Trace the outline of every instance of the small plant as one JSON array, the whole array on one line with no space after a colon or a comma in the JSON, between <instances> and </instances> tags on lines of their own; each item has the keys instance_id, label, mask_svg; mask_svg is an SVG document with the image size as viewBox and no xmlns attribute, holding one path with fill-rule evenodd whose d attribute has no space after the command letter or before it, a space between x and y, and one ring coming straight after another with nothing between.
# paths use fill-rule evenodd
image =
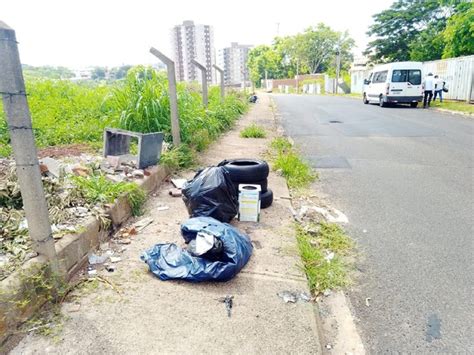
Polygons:
<instances>
[{"instance_id":1,"label":"small plant","mask_svg":"<svg viewBox=\"0 0 474 355\"><path fill-rule=\"evenodd\" d=\"M284 138L277 138L271 142L271 146L274 150L273 159L273 168L276 170L281 170L282 175L284 176L290 188L303 188L307 186L317 178L317 175L308 164L301 159L288 140Z\"/></svg>"},{"instance_id":2,"label":"small plant","mask_svg":"<svg viewBox=\"0 0 474 355\"><path fill-rule=\"evenodd\" d=\"M299 225L296 227L298 248L302 259L302 267L307 276L310 289L315 295L328 289L335 289L345 286L349 284L348 272L349 266L341 257L341 255L347 255L352 245L352 241L343 232L337 225L324 223L321 226L320 232L316 235L309 233L306 229Z\"/></svg>"},{"instance_id":3,"label":"small plant","mask_svg":"<svg viewBox=\"0 0 474 355\"><path fill-rule=\"evenodd\" d=\"M175 147L162 154L160 160L160 164L166 166L172 170L178 170L187 168L191 167L194 163L195 159L195 152L188 146L185 144L183 144L178 147Z\"/></svg>"},{"instance_id":4,"label":"small plant","mask_svg":"<svg viewBox=\"0 0 474 355\"><path fill-rule=\"evenodd\" d=\"M109 180L104 175L94 175L92 176L84 177L76 176L72 177L72 180L79 193L88 203L95 204L99 203L102 204L111 203L115 201L119 196L126 195L131 206L132 214L136 216L141 214L141 208L146 198L145 192L136 184L132 182L123 182L115 183Z\"/></svg>"},{"instance_id":5,"label":"small plant","mask_svg":"<svg viewBox=\"0 0 474 355\"><path fill-rule=\"evenodd\" d=\"M265 130L261 127L255 124L253 124L243 129L240 133L240 137L245 138L265 138L266 134Z\"/></svg>"}]
</instances>

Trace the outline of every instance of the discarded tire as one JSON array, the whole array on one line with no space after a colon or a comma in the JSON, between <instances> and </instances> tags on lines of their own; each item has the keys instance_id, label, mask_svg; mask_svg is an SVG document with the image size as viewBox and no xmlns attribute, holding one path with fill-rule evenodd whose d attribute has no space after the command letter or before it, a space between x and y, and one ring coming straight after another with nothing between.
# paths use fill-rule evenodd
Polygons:
<instances>
[{"instance_id":1,"label":"discarded tire","mask_svg":"<svg viewBox=\"0 0 474 355\"><path fill-rule=\"evenodd\" d=\"M267 191L268 187L268 180L266 179L263 180L255 182L250 183L252 184L255 185L260 185L261 187L261 191L262 193ZM239 184L242 184L242 182L234 182L233 180L234 185L236 189L238 195L238 191Z\"/></svg>"},{"instance_id":2,"label":"discarded tire","mask_svg":"<svg viewBox=\"0 0 474 355\"><path fill-rule=\"evenodd\" d=\"M222 166L225 170L229 172L231 179L234 183L248 183L252 184L267 179L269 172L269 167L267 163L263 160L251 159L233 159L231 160L225 160L221 162L218 166Z\"/></svg>"},{"instance_id":3,"label":"discarded tire","mask_svg":"<svg viewBox=\"0 0 474 355\"><path fill-rule=\"evenodd\" d=\"M265 192L260 194L262 195L260 196L261 200L261 207L262 209L270 207L273 201L273 193L271 189L269 189Z\"/></svg>"}]
</instances>

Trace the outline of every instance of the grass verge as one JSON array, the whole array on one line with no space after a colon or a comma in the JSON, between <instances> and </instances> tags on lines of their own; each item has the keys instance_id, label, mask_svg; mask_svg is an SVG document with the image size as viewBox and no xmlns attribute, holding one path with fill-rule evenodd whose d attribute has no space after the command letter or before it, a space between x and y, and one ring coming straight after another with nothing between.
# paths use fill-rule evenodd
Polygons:
<instances>
[{"instance_id":1,"label":"grass verge","mask_svg":"<svg viewBox=\"0 0 474 355\"><path fill-rule=\"evenodd\" d=\"M311 292L316 295L330 289L336 289L346 286L350 283L349 272L351 266L347 257L351 255L354 244L338 224L324 222L316 223L311 220L303 219L295 225L296 236L298 248L302 261L302 268L306 274ZM298 153L286 138L281 137L273 140L271 144L271 158L274 170L280 170L286 180L292 195L301 190L308 187L317 177L317 173L313 171L309 165L300 158Z\"/></svg>"},{"instance_id":2,"label":"grass verge","mask_svg":"<svg viewBox=\"0 0 474 355\"><path fill-rule=\"evenodd\" d=\"M266 134L265 130L261 127L255 124L251 124L251 125L247 127L240 132L240 137L243 138L265 138Z\"/></svg>"},{"instance_id":3,"label":"grass verge","mask_svg":"<svg viewBox=\"0 0 474 355\"><path fill-rule=\"evenodd\" d=\"M296 235L298 244L298 248L302 259L303 269L307 277L310 289L313 294L321 293L329 289L335 289L349 285L349 279L348 275L349 265L342 256L348 255L353 245L352 241L337 224L323 223L316 227L317 233L314 232L315 228L306 228L301 225L296 225Z\"/></svg>"},{"instance_id":4,"label":"grass verge","mask_svg":"<svg viewBox=\"0 0 474 355\"><path fill-rule=\"evenodd\" d=\"M438 101L433 102L432 100L431 105L431 107L440 108L448 110L456 111L469 114L474 115L474 105L470 104L466 102L454 101L448 101L444 100L442 103Z\"/></svg>"}]
</instances>

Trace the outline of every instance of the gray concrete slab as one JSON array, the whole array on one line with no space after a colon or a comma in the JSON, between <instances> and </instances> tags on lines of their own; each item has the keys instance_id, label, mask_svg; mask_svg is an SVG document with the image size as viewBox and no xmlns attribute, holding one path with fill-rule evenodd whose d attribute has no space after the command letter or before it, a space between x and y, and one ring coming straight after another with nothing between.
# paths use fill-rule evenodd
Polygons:
<instances>
[{"instance_id":1,"label":"gray concrete slab","mask_svg":"<svg viewBox=\"0 0 474 355\"><path fill-rule=\"evenodd\" d=\"M176 242L184 245L178 225L188 217L182 199L169 196L168 191L171 185L164 185L146 205L148 211L144 217L154 217L154 222L134 238L123 254L123 261L116 264L117 270L113 273L100 272L103 276L112 281L123 294L118 294L108 286L101 283L98 288L64 305L63 309L68 318L57 342L38 336L28 336L13 350L12 354L152 354L160 353L259 354L291 353L304 354L321 353L313 303L285 304L276 294L283 290L308 290L306 279L299 266L300 260L296 250L296 242L291 226L292 221L288 199L280 198L290 196L284 179L272 173L269 178L269 186L274 192L276 199L270 208L263 210L260 223L233 222L249 234L255 247L249 263L233 280L225 283L210 283L194 284L176 281L160 281L149 273L147 265L138 258L141 252L160 242ZM216 164L225 158L250 157L261 157L274 133L275 123L265 95L243 119L238 122L236 128L212 146L202 158L202 165ZM239 137L240 129L257 120L268 129L269 135L268 139L244 139ZM232 317L228 318L224 304L220 303L217 299L229 294L235 296ZM157 211L159 205L169 206L169 210Z\"/></svg>"},{"instance_id":2,"label":"gray concrete slab","mask_svg":"<svg viewBox=\"0 0 474 355\"><path fill-rule=\"evenodd\" d=\"M429 352L474 353L472 333L473 315L472 288L474 271L472 262L473 248L474 195L473 188L474 144L474 121L470 118L428 110L399 107L382 108L372 105L363 105L361 101L339 97L317 96L273 95L287 134L291 136L306 157L322 157L335 161L346 158L352 169L341 169L336 166L319 169L320 179L313 188L327 197L335 207L343 211L349 218L349 232L359 243L360 257L357 264L357 280L349 294L355 317L367 351L371 353L424 353ZM433 328L439 325L439 337L433 337ZM330 120L340 120L341 124L329 124ZM370 307L365 303L370 297Z\"/></svg>"}]
</instances>

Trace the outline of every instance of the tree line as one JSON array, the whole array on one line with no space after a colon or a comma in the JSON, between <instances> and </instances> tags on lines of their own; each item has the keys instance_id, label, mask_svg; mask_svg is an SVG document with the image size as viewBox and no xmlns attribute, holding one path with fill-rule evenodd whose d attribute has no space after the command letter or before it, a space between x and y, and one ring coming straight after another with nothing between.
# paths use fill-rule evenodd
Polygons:
<instances>
[{"instance_id":1,"label":"tree line","mask_svg":"<svg viewBox=\"0 0 474 355\"><path fill-rule=\"evenodd\" d=\"M364 53L372 63L413 60L414 61L426 61L474 54L474 3L466 0L396 0L389 8L373 16L374 22L368 29L367 35L372 38ZM271 45L261 45L254 48L249 52L248 67L251 81L259 85L266 73L269 79L293 78L297 74L306 74L323 73L334 74L337 52L341 57L341 71L348 70L353 59L351 52L355 44L348 32L336 32L326 25L321 23L293 36L276 37Z\"/></svg>"}]
</instances>

